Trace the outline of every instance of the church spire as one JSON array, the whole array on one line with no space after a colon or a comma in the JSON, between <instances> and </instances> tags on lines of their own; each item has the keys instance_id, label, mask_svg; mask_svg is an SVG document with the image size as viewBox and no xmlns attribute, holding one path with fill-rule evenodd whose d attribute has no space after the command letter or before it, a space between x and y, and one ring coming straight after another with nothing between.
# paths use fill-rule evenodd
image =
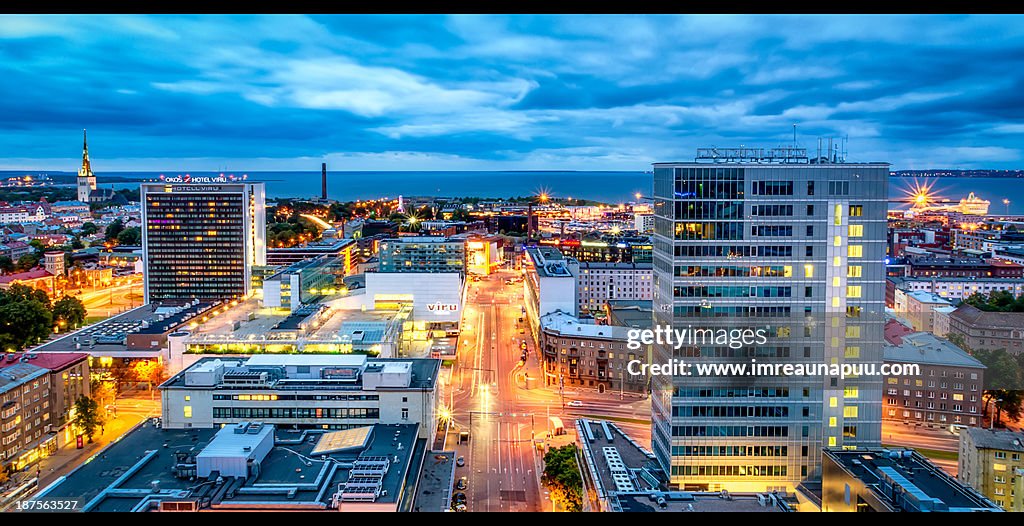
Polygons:
<instances>
[{"instance_id":1,"label":"church spire","mask_svg":"<svg viewBox=\"0 0 1024 526\"><path fill-rule=\"evenodd\" d=\"M87 140L87 131L83 128L83 159L82 164L81 175L86 176L90 176L92 175L90 159L89 158Z\"/></svg>"}]
</instances>

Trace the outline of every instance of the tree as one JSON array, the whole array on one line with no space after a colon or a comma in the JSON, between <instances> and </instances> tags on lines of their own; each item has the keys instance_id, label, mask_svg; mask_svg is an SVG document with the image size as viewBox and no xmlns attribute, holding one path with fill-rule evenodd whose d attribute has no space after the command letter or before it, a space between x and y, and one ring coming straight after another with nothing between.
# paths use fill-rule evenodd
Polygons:
<instances>
[{"instance_id":1,"label":"tree","mask_svg":"<svg viewBox=\"0 0 1024 526\"><path fill-rule=\"evenodd\" d=\"M16 271L28 271L37 266L40 260L40 256L35 253L29 253L21 256L18 260L16 266Z\"/></svg>"},{"instance_id":2,"label":"tree","mask_svg":"<svg viewBox=\"0 0 1024 526\"><path fill-rule=\"evenodd\" d=\"M5 256L0 256L0 272L4 273L8 273L13 272L15 268L15 264L12 259L8 256L4 255Z\"/></svg>"},{"instance_id":3,"label":"tree","mask_svg":"<svg viewBox=\"0 0 1024 526\"><path fill-rule=\"evenodd\" d=\"M114 380L114 388L119 394L123 384L138 381L135 375L134 369L126 364L123 359L117 359L112 362L109 372Z\"/></svg>"},{"instance_id":4,"label":"tree","mask_svg":"<svg viewBox=\"0 0 1024 526\"><path fill-rule=\"evenodd\" d=\"M108 225L105 231L105 239L109 242L115 240L120 233L124 230L124 225L121 219L116 219Z\"/></svg>"},{"instance_id":5,"label":"tree","mask_svg":"<svg viewBox=\"0 0 1024 526\"><path fill-rule=\"evenodd\" d=\"M104 423L104 419L99 410L99 406L96 401L89 397L81 396L76 401L74 405L76 413L73 423L78 428L87 436L89 444L93 442L93 437L97 427L101 427Z\"/></svg>"},{"instance_id":6,"label":"tree","mask_svg":"<svg viewBox=\"0 0 1024 526\"><path fill-rule=\"evenodd\" d=\"M82 235L86 236L90 236L94 234L98 231L98 226L92 221L83 223L82 227Z\"/></svg>"},{"instance_id":7,"label":"tree","mask_svg":"<svg viewBox=\"0 0 1024 526\"><path fill-rule=\"evenodd\" d=\"M80 237L75 236L77 237L74 237L71 243L71 248L74 250L79 250L85 248L84 244L80 238Z\"/></svg>"},{"instance_id":8,"label":"tree","mask_svg":"<svg viewBox=\"0 0 1024 526\"><path fill-rule=\"evenodd\" d=\"M119 245L134 246L141 244L141 230L137 227L130 227L123 230L118 234L117 239Z\"/></svg>"},{"instance_id":9,"label":"tree","mask_svg":"<svg viewBox=\"0 0 1024 526\"><path fill-rule=\"evenodd\" d=\"M551 497L556 502L560 503L567 511L576 512L582 511L582 480L576 456L578 451L574 443L562 447L550 449L544 456L544 470L541 481L549 488Z\"/></svg>"},{"instance_id":10,"label":"tree","mask_svg":"<svg viewBox=\"0 0 1024 526\"><path fill-rule=\"evenodd\" d=\"M156 360L139 360L132 363L132 368L135 378L139 381L148 382L149 388L152 400L155 386L166 379L164 367L162 363Z\"/></svg>"},{"instance_id":11,"label":"tree","mask_svg":"<svg viewBox=\"0 0 1024 526\"><path fill-rule=\"evenodd\" d=\"M87 312L82 302L76 297L67 296L54 303L52 312L54 320L62 329L66 327L69 329L76 328L85 321Z\"/></svg>"},{"instance_id":12,"label":"tree","mask_svg":"<svg viewBox=\"0 0 1024 526\"><path fill-rule=\"evenodd\" d=\"M1009 420L1014 421L1020 418L1022 412L1021 407L1024 402L1024 391L999 389L1000 390L986 390L984 394L988 395L990 401L995 404L997 414L995 420L998 425L1002 420L1002 416L1004 412ZM986 402L986 409L988 406L988 402Z\"/></svg>"},{"instance_id":13,"label":"tree","mask_svg":"<svg viewBox=\"0 0 1024 526\"><path fill-rule=\"evenodd\" d=\"M115 400L117 393L116 388L111 381L93 380L91 383L90 391L94 400L96 400L99 407L104 407Z\"/></svg>"},{"instance_id":14,"label":"tree","mask_svg":"<svg viewBox=\"0 0 1024 526\"><path fill-rule=\"evenodd\" d=\"M35 343L48 337L53 327L50 300L45 291L19 284L15 284L6 291L0 290L0 350L6 350L11 349L20 350L27 346Z\"/></svg>"}]
</instances>

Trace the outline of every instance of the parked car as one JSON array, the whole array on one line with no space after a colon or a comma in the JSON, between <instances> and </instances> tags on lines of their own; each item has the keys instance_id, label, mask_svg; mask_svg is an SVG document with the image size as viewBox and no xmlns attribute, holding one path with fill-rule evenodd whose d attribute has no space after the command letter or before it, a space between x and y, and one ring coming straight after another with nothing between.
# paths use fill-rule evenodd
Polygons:
<instances>
[{"instance_id":1,"label":"parked car","mask_svg":"<svg viewBox=\"0 0 1024 526\"><path fill-rule=\"evenodd\" d=\"M465 466L465 460L463 456L459 456L456 461L456 466L461 467Z\"/></svg>"},{"instance_id":2,"label":"parked car","mask_svg":"<svg viewBox=\"0 0 1024 526\"><path fill-rule=\"evenodd\" d=\"M458 492L453 495L453 501L456 505L459 504L465 504L467 500L466 495L466 494L462 492Z\"/></svg>"},{"instance_id":3,"label":"parked car","mask_svg":"<svg viewBox=\"0 0 1024 526\"><path fill-rule=\"evenodd\" d=\"M468 487L468 481L467 477L464 476L459 479L456 483L455 488L458 490L466 490Z\"/></svg>"}]
</instances>

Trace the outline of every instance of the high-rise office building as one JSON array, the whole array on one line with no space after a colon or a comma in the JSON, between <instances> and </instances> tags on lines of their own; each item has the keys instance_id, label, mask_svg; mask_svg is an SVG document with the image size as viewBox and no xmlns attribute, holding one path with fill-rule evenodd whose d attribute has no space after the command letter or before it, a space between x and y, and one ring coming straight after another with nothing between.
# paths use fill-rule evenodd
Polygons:
<instances>
[{"instance_id":1,"label":"high-rise office building","mask_svg":"<svg viewBox=\"0 0 1024 526\"><path fill-rule=\"evenodd\" d=\"M654 324L678 329L765 329L766 344L732 347L716 341L653 346L654 363L682 360L689 363L784 364L882 364L882 342L888 163L855 164L822 157L808 159L805 150L794 148L742 149L700 149L694 162L654 163ZM881 376L777 375L773 373L744 376L653 376L652 381L652 448L675 488L740 491L793 490L803 481L821 480L822 447L862 448L880 445Z\"/></svg>"},{"instance_id":2,"label":"high-rise office building","mask_svg":"<svg viewBox=\"0 0 1024 526\"><path fill-rule=\"evenodd\" d=\"M250 293L252 267L266 264L265 225L265 192L263 183L244 183L221 177L199 178L186 176L165 179L162 183L143 183L141 187L145 302L179 299L220 300L247 297Z\"/></svg>"}]
</instances>

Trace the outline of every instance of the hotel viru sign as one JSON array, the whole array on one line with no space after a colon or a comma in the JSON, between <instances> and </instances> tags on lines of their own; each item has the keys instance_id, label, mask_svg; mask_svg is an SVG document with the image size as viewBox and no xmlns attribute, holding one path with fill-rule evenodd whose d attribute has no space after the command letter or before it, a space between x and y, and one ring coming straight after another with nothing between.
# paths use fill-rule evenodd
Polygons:
<instances>
[{"instance_id":1,"label":"hotel viru sign","mask_svg":"<svg viewBox=\"0 0 1024 526\"><path fill-rule=\"evenodd\" d=\"M458 311L458 305L453 303L452 304L437 302L432 304L428 304L427 307L429 311L441 313L442 312L453 312Z\"/></svg>"},{"instance_id":2,"label":"hotel viru sign","mask_svg":"<svg viewBox=\"0 0 1024 526\"><path fill-rule=\"evenodd\" d=\"M239 176L232 174L229 175L221 174L217 176L191 176L189 173L184 175L170 176L160 175L159 180L166 183L197 184L226 183L246 181L248 177L247 174Z\"/></svg>"}]
</instances>

